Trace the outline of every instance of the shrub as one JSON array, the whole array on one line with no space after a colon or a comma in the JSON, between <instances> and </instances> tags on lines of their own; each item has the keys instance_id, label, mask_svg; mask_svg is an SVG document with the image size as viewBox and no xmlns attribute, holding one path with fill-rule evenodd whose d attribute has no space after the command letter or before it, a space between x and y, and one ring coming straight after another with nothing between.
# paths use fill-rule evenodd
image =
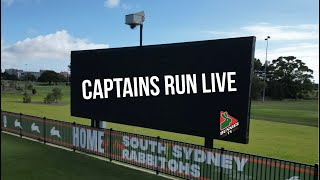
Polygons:
<instances>
[{"instance_id":1,"label":"shrub","mask_svg":"<svg viewBox=\"0 0 320 180\"><path fill-rule=\"evenodd\" d=\"M9 81L9 87L11 88L15 88L17 84L15 81Z\"/></svg>"},{"instance_id":2,"label":"shrub","mask_svg":"<svg viewBox=\"0 0 320 180\"><path fill-rule=\"evenodd\" d=\"M27 83L26 85L25 83L25 88L28 90L32 90L33 89L33 85L31 83Z\"/></svg>"},{"instance_id":3,"label":"shrub","mask_svg":"<svg viewBox=\"0 0 320 180\"><path fill-rule=\"evenodd\" d=\"M15 89L18 91L23 91L23 88L19 86L18 85Z\"/></svg>"},{"instance_id":4,"label":"shrub","mask_svg":"<svg viewBox=\"0 0 320 180\"><path fill-rule=\"evenodd\" d=\"M31 101L31 96L27 93L25 92L23 95L23 103L30 103Z\"/></svg>"},{"instance_id":5,"label":"shrub","mask_svg":"<svg viewBox=\"0 0 320 180\"><path fill-rule=\"evenodd\" d=\"M51 93L48 93L46 97L44 99L44 103L50 104L50 103L54 102L58 102L58 100L61 100L63 95L63 94L60 88L54 88Z\"/></svg>"},{"instance_id":6,"label":"shrub","mask_svg":"<svg viewBox=\"0 0 320 180\"><path fill-rule=\"evenodd\" d=\"M36 94L36 92L37 92L35 88L32 89L32 94Z\"/></svg>"},{"instance_id":7,"label":"shrub","mask_svg":"<svg viewBox=\"0 0 320 180\"><path fill-rule=\"evenodd\" d=\"M52 91L52 95L53 95L56 102L59 100L61 100L63 95L61 89L59 88L54 88Z\"/></svg>"},{"instance_id":8,"label":"shrub","mask_svg":"<svg viewBox=\"0 0 320 180\"><path fill-rule=\"evenodd\" d=\"M49 104L50 104L55 101L55 99L52 93L48 93L46 97L44 99L44 103Z\"/></svg>"}]
</instances>

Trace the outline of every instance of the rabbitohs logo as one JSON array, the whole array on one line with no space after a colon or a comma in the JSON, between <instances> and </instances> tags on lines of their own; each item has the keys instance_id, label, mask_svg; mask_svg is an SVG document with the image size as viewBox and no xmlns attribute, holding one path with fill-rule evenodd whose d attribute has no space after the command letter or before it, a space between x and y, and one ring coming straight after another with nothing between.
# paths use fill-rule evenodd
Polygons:
<instances>
[{"instance_id":1,"label":"rabbitohs logo","mask_svg":"<svg viewBox=\"0 0 320 180\"><path fill-rule=\"evenodd\" d=\"M235 131L239 128L239 123L237 119L229 115L227 111L220 111L220 136L224 137L225 136L230 134Z\"/></svg>"}]
</instances>

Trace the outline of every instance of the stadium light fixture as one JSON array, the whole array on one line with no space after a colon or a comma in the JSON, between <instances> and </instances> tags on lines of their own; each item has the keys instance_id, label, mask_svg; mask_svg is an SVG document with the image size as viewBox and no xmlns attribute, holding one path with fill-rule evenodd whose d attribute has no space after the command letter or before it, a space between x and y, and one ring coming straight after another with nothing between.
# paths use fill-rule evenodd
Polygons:
<instances>
[{"instance_id":1,"label":"stadium light fixture","mask_svg":"<svg viewBox=\"0 0 320 180\"><path fill-rule=\"evenodd\" d=\"M142 12L132 13L134 14L129 14L125 16L125 24L129 25L131 29L133 29L137 26L140 26L140 46L142 46L142 35L143 27L143 23L145 20L145 15L144 11L140 11Z\"/></svg>"}]
</instances>

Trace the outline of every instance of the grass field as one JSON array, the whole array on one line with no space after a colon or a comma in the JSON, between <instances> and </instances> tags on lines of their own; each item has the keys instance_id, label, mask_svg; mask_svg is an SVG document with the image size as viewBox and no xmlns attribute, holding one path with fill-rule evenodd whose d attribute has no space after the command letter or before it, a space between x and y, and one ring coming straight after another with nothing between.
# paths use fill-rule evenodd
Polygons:
<instances>
[{"instance_id":1,"label":"grass field","mask_svg":"<svg viewBox=\"0 0 320 180\"><path fill-rule=\"evenodd\" d=\"M215 140L214 146L236 151L289 160L294 161L313 164L318 162L318 100L302 100L298 101L268 101L264 103L253 101L251 111L250 134L249 145L240 144ZM15 112L20 112L26 114L66 121L75 122L90 125L90 120L70 116L70 89L66 86L59 86L65 95L62 101L63 105L48 105L42 104L44 96L55 86L36 86L38 94L32 97L33 104L27 104L21 103L22 95L5 93L1 93L1 105L3 110ZM153 136L158 136L169 139L197 144L203 144L205 139L198 137L185 135L129 126L112 123L108 123L106 128L112 128L118 130Z\"/></svg>"},{"instance_id":2,"label":"grass field","mask_svg":"<svg viewBox=\"0 0 320 180\"><path fill-rule=\"evenodd\" d=\"M265 103L253 101L251 111L251 117L255 119L267 120L270 121L287 123L305 125L309 126L318 127L318 100L285 100L283 101L266 101Z\"/></svg>"},{"instance_id":3,"label":"grass field","mask_svg":"<svg viewBox=\"0 0 320 180\"><path fill-rule=\"evenodd\" d=\"M102 179L146 179L165 179L165 178L158 176L111 163L107 161L103 161L95 158L61 149L48 146L40 143L1 133L1 179L31 180L32 179L55 180L70 180L77 179L75 180Z\"/></svg>"}]
</instances>

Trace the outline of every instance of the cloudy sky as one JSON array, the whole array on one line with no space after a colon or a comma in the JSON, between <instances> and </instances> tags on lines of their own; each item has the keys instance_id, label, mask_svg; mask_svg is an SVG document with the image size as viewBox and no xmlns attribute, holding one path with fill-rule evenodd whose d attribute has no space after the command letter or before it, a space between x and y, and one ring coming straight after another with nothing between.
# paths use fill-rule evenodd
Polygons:
<instances>
[{"instance_id":1,"label":"cloudy sky","mask_svg":"<svg viewBox=\"0 0 320 180\"><path fill-rule=\"evenodd\" d=\"M226 0L222 1L204 0L199 1L195 0L163 0L159 1L141 0L104 0L80 1L70 0L66 1L60 0L1 0L1 61L2 71L6 68L17 68L25 70L39 71L39 69L52 69L56 71L66 71L70 60L70 51L75 50L135 46L139 45L139 29L132 30L124 24L124 18L126 14L144 10L146 14L146 20L144 24L144 45L170 43L203 40L247 36L257 36L255 56L264 62L266 50L266 36L270 36L268 52L268 61L281 56L295 56L305 62L314 72L315 82L319 82L319 5L317 0L274 0L262 1L250 0L242 1Z\"/></svg>"}]
</instances>

